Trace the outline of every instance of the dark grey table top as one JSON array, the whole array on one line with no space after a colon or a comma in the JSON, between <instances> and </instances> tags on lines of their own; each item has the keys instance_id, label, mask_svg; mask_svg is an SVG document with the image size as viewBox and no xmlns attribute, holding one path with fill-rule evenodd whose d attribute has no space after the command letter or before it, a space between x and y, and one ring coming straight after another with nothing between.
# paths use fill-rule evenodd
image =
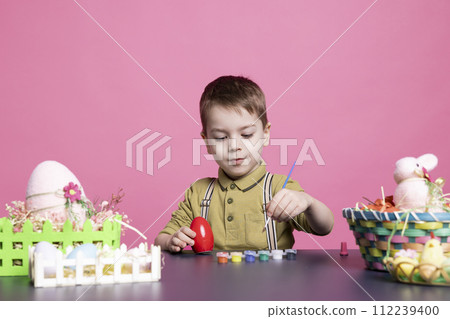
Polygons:
<instances>
[{"instance_id":1,"label":"dark grey table top","mask_svg":"<svg viewBox=\"0 0 450 319\"><path fill-rule=\"evenodd\" d=\"M429 301L450 300L450 287L434 287L396 283L388 273L364 269L364 263L358 250L350 250L348 257L341 257L338 250L300 250L295 261L288 260L263 262L257 261L253 264L241 263L218 264L215 255L195 255L188 252L173 255L163 251L165 265L162 271L161 282L88 286L45 288L34 288L27 277L0 277L0 300L157 300L172 300L176 301L191 300L211 300L252 301L279 300L294 301L309 300L330 301L349 300L376 301L397 300L414 300Z\"/></svg>"}]
</instances>

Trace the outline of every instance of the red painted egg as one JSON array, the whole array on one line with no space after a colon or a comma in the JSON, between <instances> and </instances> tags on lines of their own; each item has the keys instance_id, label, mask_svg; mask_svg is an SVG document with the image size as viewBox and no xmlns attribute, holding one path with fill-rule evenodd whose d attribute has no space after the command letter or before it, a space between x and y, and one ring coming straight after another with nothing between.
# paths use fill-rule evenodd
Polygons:
<instances>
[{"instance_id":1,"label":"red painted egg","mask_svg":"<svg viewBox=\"0 0 450 319\"><path fill-rule=\"evenodd\" d=\"M196 217L192 222L190 228L192 230L196 233L196 237L194 239L195 243L192 247L195 253L200 253L209 252L213 250L214 244L214 239L212 230L207 220L202 217Z\"/></svg>"}]
</instances>

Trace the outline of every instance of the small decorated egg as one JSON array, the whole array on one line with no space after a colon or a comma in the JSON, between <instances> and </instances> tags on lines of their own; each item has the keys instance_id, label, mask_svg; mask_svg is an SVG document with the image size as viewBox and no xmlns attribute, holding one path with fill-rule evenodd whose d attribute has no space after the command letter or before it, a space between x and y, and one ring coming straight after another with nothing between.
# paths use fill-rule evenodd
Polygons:
<instances>
[{"instance_id":1,"label":"small decorated egg","mask_svg":"<svg viewBox=\"0 0 450 319\"><path fill-rule=\"evenodd\" d=\"M35 247L34 253L37 254L41 254L43 257L45 261L54 261L56 264L56 259L57 249L51 243L44 241L40 241L42 242L37 243ZM44 273L45 277L50 277L55 275L56 271L55 267L45 267L44 269Z\"/></svg>"},{"instance_id":2,"label":"small decorated egg","mask_svg":"<svg viewBox=\"0 0 450 319\"><path fill-rule=\"evenodd\" d=\"M394 266L397 270L397 275L401 275L405 276L409 278L411 274L414 269L414 267L418 265L418 263L417 259L406 257L401 256L396 258L395 258L393 262Z\"/></svg>"},{"instance_id":3,"label":"small decorated egg","mask_svg":"<svg viewBox=\"0 0 450 319\"><path fill-rule=\"evenodd\" d=\"M194 239L195 242L192 248L196 253L203 253L212 251L214 246L214 239L212 230L207 220L202 217L195 217L190 226L190 229L196 233L196 237Z\"/></svg>"},{"instance_id":4,"label":"small decorated egg","mask_svg":"<svg viewBox=\"0 0 450 319\"><path fill-rule=\"evenodd\" d=\"M436 266L432 264L419 264L419 272L422 279L428 282L432 281L438 278L440 273L437 266Z\"/></svg>"},{"instance_id":5,"label":"small decorated egg","mask_svg":"<svg viewBox=\"0 0 450 319\"><path fill-rule=\"evenodd\" d=\"M68 254L67 259L76 259L79 253L80 254L81 253L83 258L91 259L95 259L97 254L97 248L94 244L90 243L89 243L78 246L74 249Z\"/></svg>"}]
</instances>

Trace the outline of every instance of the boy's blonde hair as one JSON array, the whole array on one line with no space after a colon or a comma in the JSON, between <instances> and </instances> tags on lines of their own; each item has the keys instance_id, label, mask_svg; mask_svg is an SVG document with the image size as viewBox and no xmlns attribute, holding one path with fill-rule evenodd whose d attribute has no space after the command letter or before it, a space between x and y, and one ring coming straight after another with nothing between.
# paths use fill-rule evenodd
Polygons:
<instances>
[{"instance_id":1,"label":"boy's blonde hair","mask_svg":"<svg viewBox=\"0 0 450 319\"><path fill-rule=\"evenodd\" d=\"M268 121L266 114L266 106L264 93L256 83L245 77L241 76L222 76L213 81L206 86L200 100L200 112L202 125L203 127L202 131L206 136L207 115L211 108L216 105L219 105L228 109L231 109L241 113L241 108L243 108L252 115L255 114L261 119L264 129Z\"/></svg>"}]
</instances>

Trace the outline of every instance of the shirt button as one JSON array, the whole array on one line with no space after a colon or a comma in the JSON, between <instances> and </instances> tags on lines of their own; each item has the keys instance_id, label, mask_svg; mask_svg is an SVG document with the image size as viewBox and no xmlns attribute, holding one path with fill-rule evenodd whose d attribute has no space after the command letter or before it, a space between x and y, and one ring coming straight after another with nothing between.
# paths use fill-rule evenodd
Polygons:
<instances>
[{"instance_id":1,"label":"shirt button","mask_svg":"<svg viewBox=\"0 0 450 319\"><path fill-rule=\"evenodd\" d=\"M230 223L233 219L233 217L232 216L228 216L227 219Z\"/></svg>"},{"instance_id":2,"label":"shirt button","mask_svg":"<svg viewBox=\"0 0 450 319\"><path fill-rule=\"evenodd\" d=\"M227 201L228 204L231 204L233 201L232 197L231 199L230 197Z\"/></svg>"},{"instance_id":3,"label":"shirt button","mask_svg":"<svg viewBox=\"0 0 450 319\"><path fill-rule=\"evenodd\" d=\"M236 185L235 184L231 184L230 187L231 189L235 189Z\"/></svg>"}]
</instances>

